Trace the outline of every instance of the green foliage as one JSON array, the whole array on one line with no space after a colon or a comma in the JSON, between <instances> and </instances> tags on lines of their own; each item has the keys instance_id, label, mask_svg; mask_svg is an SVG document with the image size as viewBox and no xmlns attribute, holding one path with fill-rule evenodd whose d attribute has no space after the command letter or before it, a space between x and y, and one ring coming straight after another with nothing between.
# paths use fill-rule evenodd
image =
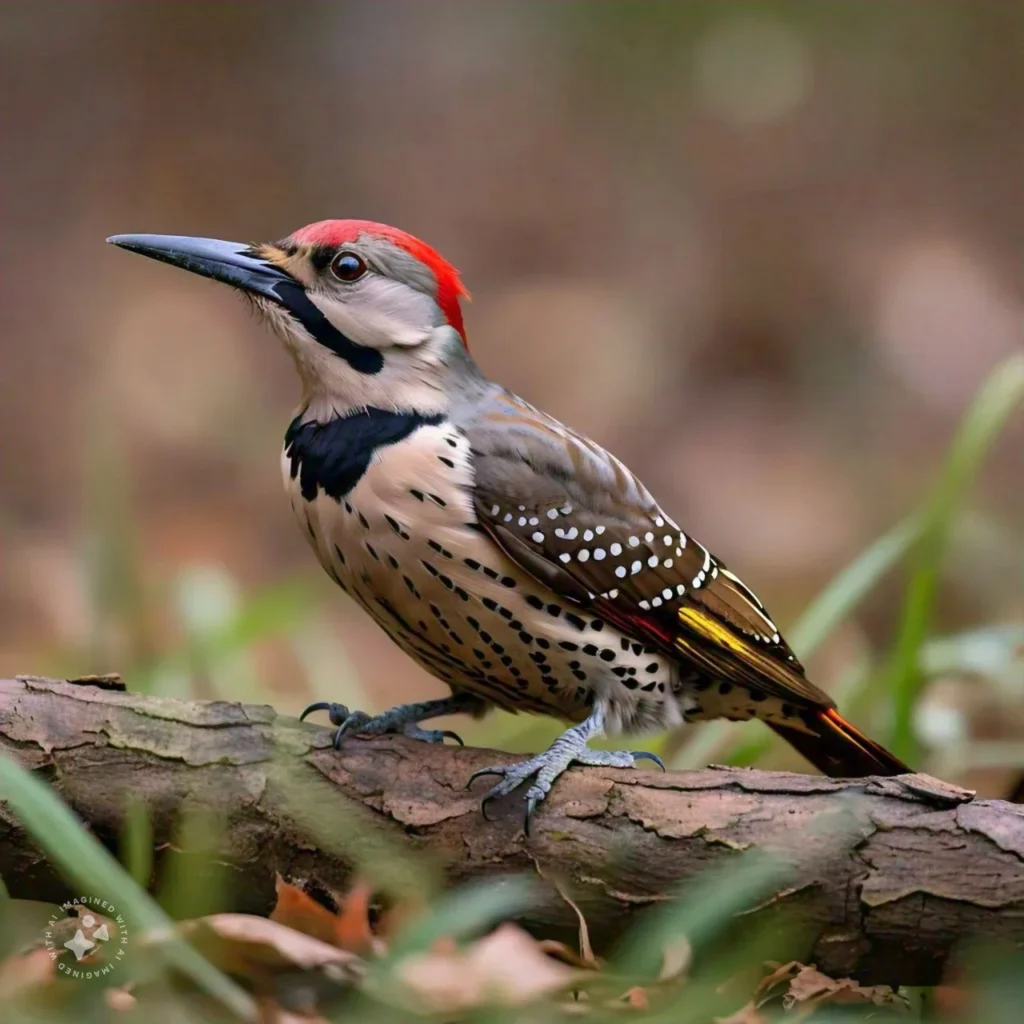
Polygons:
<instances>
[{"instance_id":1,"label":"green foliage","mask_svg":"<svg viewBox=\"0 0 1024 1024\"><path fill-rule=\"evenodd\" d=\"M923 526L911 559L911 572L898 633L885 675L886 691L891 694L894 710L892 747L897 756L912 764L918 760L918 746L913 727L914 709L921 693L924 678L920 664L921 651L930 631L947 542L956 511L985 454L1018 404L1024 401L1024 356L1014 356L994 372L972 404L951 447L945 467L931 498L923 511Z\"/></svg>"},{"instance_id":2,"label":"green foliage","mask_svg":"<svg viewBox=\"0 0 1024 1024\"><path fill-rule=\"evenodd\" d=\"M99 843L48 786L8 757L0 757L0 795L49 859L67 880L87 895L95 892L115 894L125 918L141 933L147 934L167 964L191 978L197 986L244 1019L251 1019L255 1009L248 995L174 934L172 921L158 905Z\"/></svg>"}]
</instances>

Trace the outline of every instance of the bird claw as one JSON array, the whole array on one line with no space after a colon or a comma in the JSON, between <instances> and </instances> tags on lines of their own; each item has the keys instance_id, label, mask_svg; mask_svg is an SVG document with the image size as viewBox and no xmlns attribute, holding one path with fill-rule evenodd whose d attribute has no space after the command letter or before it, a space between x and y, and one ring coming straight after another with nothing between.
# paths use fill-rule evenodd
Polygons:
<instances>
[{"instance_id":1,"label":"bird claw","mask_svg":"<svg viewBox=\"0 0 1024 1024\"><path fill-rule=\"evenodd\" d=\"M541 754L522 762L501 766L491 766L474 771L467 782L466 789L470 789L477 779L488 776L497 776L501 779L482 797L480 805L481 813L486 821L493 821L488 812L488 807L495 800L510 794L528 779L535 776L535 781L525 796L524 832L528 838L531 833L531 824L537 807L546 797L554 781L572 764L607 767L635 767L634 761L644 759L651 760L664 771L666 766L659 756L646 751L612 752L589 749L583 742L567 749L554 747Z\"/></svg>"},{"instance_id":2,"label":"bird claw","mask_svg":"<svg viewBox=\"0 0 1024 1024\"><path fill-rule=\"evenodd\" d=\"M500 776L504 774L502 768L492 767L488 767L474 772L469 778L464 789L469 790L477 779L490 775L495 775Z\"/></svg>"},{"instance_id":3,"label":"bird claw","mask_svg":"<svg viewBox=\"0 0 1024 1024\"><path fill-rule=\"evenodd\" d=\"M332 702L321 701L310 704L299 714L299 720L302 721L309 715L319 711L327 711L332 725L340 725L349 714L348 708L344 705L339 704Z\"/></svg>"},{"instance_id":4,"label":"bird claw","mask_svg":"<svg viewBox=\"0 0 1024 1024\"><path fill-rule=\"evenodd\" d=\"M536 796L528 796L526 800L526 807L524 819L524 833L529 839L531 832L530 828L533 815L540 798Z\"/></svg>"},{"instance_id":5,"label":"bird claw","mask_svg":"<svg viewBox=\"0 0 1024 1024\"><path fill-rule=\"evenodd\" d=\"M429 743L443 743L446 738L452 739L460 746L466 746L458 734L449 730L425 730L413 722L400 729L392 730L401 733L411 739Z\"/></svg>"},{"instance_id":6,"label":"bird claw","mask_svg":"<svg viewBox=\"0 0 1024 1024\"><path fill-rule=\"evenodd\" d=\"M327 711L330 724L336 727L332 740L333 749L339 749L346 736L361 733L372 735L391 733L402 734L412 739L433 743L442 742L448 737L463 747L465 743L458 734L449 730L428 730L421 728L416 721L403 721L390 712L373 717L362 711L349 709L346 705L332 702L316 702L306 707L299 716L300 722L314 712Z\"/></svg>"},{"instance_id":7,"label":"bird claw","mask_svg":"<svg viewBox=\"0 0 1024 1024\"><path fill-rule=\"evenodd\" d=\"M663 772L667 770L663 760L657 755L651 752L645 751L631 751L634 760L639 760L646 759L651 761L657 765Z\"/></svg>"}]
</instances>

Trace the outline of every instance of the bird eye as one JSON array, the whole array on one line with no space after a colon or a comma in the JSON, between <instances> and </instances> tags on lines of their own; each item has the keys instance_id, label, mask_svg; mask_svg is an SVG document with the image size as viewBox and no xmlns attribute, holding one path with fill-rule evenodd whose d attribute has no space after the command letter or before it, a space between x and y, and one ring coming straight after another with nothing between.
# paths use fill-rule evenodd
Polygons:
<instances>
[{"instance_id":1,"label":"bird eye","mask_svg":"<svg viewBox=\"0 0 1024 1024\"><path fill-rule=\"evenodd\" d=\"M342 250L334 258L331 263L331 272L340 280L346 282L354 282L363 276L367 272L367 267L363 259L352 251Z\"/></svg>"}]
</instances>

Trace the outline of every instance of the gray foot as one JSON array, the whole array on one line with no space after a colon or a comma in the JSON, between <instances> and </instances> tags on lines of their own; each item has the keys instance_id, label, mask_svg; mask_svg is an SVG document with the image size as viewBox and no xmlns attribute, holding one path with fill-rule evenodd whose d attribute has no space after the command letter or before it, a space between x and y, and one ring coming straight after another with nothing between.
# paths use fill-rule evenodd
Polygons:
<instances>
[{"instance_id":1,"label":"gray foot","mask_svg":"<svg viewBox=\"0 0 1024 1024\"><path fill-rule=\"evenodd\" d=\"M525 794L526 804L524 830L529 836L531 819L536 806L545 799L555 780L572 764L623 768L636 767L637 760L650 759L664 771L665 766L659 757L646 751L613 751L593 750L587 746L588 740L603 733L603 712L596 712L584 722L567 730L544 752L527 760L509 765L489 767L473 773L467 784L467 789L478 778L488 775L497 775L503 778L482 797L481 812L488 821L487 808L491 801L510 794L528 779L533 778L533 783Z\"/></svg>"},{"instance_id":2,"label":"gray foot","mask_svg":"<svg viewBox=\"0 0 1024 1024\"><path fill-rule=\"evenodd\" d=\"M478 700L468 695L454 695L448 698L396 706L374 717L360 710L351 710L341 703L319 702L309 705L299 716L302 721L310 714L317 711L327 711L331 724L337 727L333 740L334 748L339 748L345 737L352 734L371 736L389 733L399 733L411 738L433 743L443 742L445 738L451 738L460 745L464 745L460 737L452 731L424 729L418 724L422 721L445 715L477 710Z\"/></svg>"}]
</instances>

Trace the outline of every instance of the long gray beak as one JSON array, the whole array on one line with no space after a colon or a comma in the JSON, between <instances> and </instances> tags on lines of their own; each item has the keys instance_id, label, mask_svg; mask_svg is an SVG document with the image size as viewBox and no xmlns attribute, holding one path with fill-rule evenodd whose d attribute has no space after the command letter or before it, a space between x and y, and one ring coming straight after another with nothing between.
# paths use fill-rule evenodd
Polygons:
<instances>
[{"instance_id":1,"label":"long gray beak","mask_svg":"<svg viewBox=\"0 0 1024 1024\"><path fill-rule=\"evenodd\" d=\"M251 248L246 244L199 237L149 234L123 234L109 237L108 242L124 249L173 265L202 276L226 283L254 294L266 297L286 307L290 306L298 282L277 267L254 255Z\"/></svg>"},{"instance_id":2,"label":"long gray beak","mask_svg":"<svg viewBox=\"0 0 1024 1024\"><path fill-rule=\"evenodd\" d=\"M383 356L379 350L358 344L339 331L310 299L301 283L273 264L255 255L251 247L243 244L213 239L184 236L139 234L110 236L107 241L119 247L218 281L226 283L250 293L270 299L289 312L307 333L363 374L376 374L383 368Z\"/></svg>"}]
</instances>

